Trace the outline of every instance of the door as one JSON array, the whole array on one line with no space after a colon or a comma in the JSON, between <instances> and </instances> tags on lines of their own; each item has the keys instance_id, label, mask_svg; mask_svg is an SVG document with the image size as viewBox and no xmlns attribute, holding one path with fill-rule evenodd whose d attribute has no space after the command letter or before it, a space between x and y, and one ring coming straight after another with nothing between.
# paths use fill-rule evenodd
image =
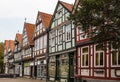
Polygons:
<instances>
[{"instance_id":1,"label":"door","mask_svg":"<svg viewBox=\"0 0 120 82\"><path fill-rule=\"evenodd\" d=\"M74 52L70 53L69 54L69 77L68 82L74 82L74 78L75 70L75 65L76 61L75 63L75 57Z\"/></svg>"},{"instance_id":2,"label":"door","mask_svg":"<svg viewBox=\"0 0 120 82\"><path fill-rule=\"evenodd\" d=\"M60 65L59 56L60 55L56 56L56 71L55 80L60 81L60 69L59 71Z\"/></svg>"},{"instance_id":3,"label":"door","mask_svg":"<svg viewBox=\"0 0 120 82\"><path fill-rule=\"evenodd\" d=\"M31 66L30 71L30 76L32 79L33 75L33 66Z\"/></svg>"},{"instance_id":4,"label":"door","mask_svg":"<svg viewBox=\"0 0 120 82\"><path fill-rule=\"evenodd\" d=\"M34 76L37 77L37 66L35 66L34 71Z\"/></svg>"}]
</instances>

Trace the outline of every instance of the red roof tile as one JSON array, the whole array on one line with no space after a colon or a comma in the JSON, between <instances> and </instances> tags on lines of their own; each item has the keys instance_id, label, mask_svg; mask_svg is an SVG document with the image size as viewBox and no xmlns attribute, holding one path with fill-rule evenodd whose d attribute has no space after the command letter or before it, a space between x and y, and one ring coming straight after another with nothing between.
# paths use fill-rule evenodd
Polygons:
<instances>
[{"instance_id":1,"label":"red roof tile","mask_svg":"<svg viewBox=\"0 0 120 82\"><path fill-rule=\"evenodd\" d=\"M20 44L22 41L22 34L17 33L16 36L17 39Z\"/></svg>"},{"instance_id":2,"label":"red roof tile","mask_svg":"<svg viewBox=\"0 0 120 82\"><path fill-rule=\"evenodd\" d=\"M50 24L51 18L52 20L52 16L53 15L42 12L39 12L39 14L41 17L43 23L46 29L47 28L48 28Z\"/></svg>"},{"instance_id":3,"label":"red roof tile","mask_svg":"<svg viewBox=\"0 0 120 82\"><path fill-rule=\"evenodd\" d=\"M13 40L9 40L9 46L12 52L14 51L14 41Z\"/></svg>"},{"instance_id":4,"label":"red roof tile","mask_svg":"<svg viewBox=\"0 0 120 82\"><path fill-rule=\"evenodd\" d=\"M60 3L70 11L72 11L73 5L62 1L59 1Z\"/></svg>"},{"instance_id":5,"label":"red roof tile","mask_svg":"<svg viewBox=\"0 0 120 82\"><path fill-rule=\"evenodd\" d=\"M10 40L5 40L4 45L6 49L6 51L8 51L9 41Z\"/></svg>"},{"instance_id":6,"label":"red roof tile","mask_svg":"<svg viewBox=\"0 0 120 82\"><path fill-rule=\"evenodd\" d=\"M26 29L27 34L30 45L34 45L34 42L32 38L34 33L35 27L35 25L30 23L25 23L25 26L24 26Z\"/></svg>"}]
</instances>

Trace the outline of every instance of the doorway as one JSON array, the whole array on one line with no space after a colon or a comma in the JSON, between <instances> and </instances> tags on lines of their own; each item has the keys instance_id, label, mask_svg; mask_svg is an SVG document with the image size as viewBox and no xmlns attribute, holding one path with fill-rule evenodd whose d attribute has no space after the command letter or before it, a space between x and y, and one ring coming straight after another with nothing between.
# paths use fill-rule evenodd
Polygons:
<instances>
[{"instance_id":1,"label":"doorway","mask_svg":"<svg viewBox=\"0 0 120 82\"><path fill-rule=\"evenodd\" d=\"M75 60L75 55L74 54L76 53L72 52L70 53L69 54L69 77L68 82L74 82L74 80L75 68L76 67L75 64L76 63Z\"/></svg>"},{"instance_id":2,"label":"doorway","mask_svg":"<svg viewBox=\"0 0 120 82\"><path fill-rule=\"evenodd\" d=\"M59 57L61 56L57 55L56 58L56 69L55 80L59 82L60 80L60 70L59 72L60 64Z\"/></svg>"}]
</instances>

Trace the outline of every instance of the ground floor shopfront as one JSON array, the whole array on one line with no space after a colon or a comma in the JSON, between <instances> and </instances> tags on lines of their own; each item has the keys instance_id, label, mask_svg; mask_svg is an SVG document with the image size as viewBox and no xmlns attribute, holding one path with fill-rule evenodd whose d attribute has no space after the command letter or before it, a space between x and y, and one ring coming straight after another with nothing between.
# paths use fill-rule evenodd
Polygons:
<instances>
[{"instance_id":1,"label":"ground floor shopfront","mask_svg":"<svg viewBox=\"0 0 120 82\"><path fill-rule=\"evenodd\" d=\"M49 64L48 66L49 70L48 68L49 75L48 73L49 77L49 80L55 82L53 81L64 82L74 82L75 67L76 64L75 59L75 51L71 52L69 52L60 54L54 55L49 56Z\"/></svg>"},{"instance_id":2,"label":"ground floor shopfront","mask_svg":"<svg viewBox=\"0 0 120 82\"><path fill-rule=\"evenodd\" d=\"M8 66L9 65L5 64L5 74L8 74Z\"/></svg>"},{"instance_id":3,"label":"ground floor shopfront","mask_svg":"<svg viewBox=\"0 0 120 82\"><path fill-rule=\"evenodd\" d=\"M36 65L37 71L37 78L42 79L46 79L46 69L47 71L46 66L46 61L45 57L36 57L37 67Z\"/></svg>"},{"instance_id":4,"label":"ground floor shopfront","mask_svg":"<svg viewBox=\"0 0 120 82\"><path fill-rule=\"evenodd\" d=\"M14 74L14 68L10 68L9 70L9 74Z\"/></svg>"},{"instance_id":5,"label":"ground floor shopfront","mask_svg":"<svg viewBox=\"0 0 120 82\"><path fill-rule=\"evenodd\" d=\"M117 50L113 49L112 47L110 48L109 49L110 45L108 42L104 42L104 47L105 45L104 49L100 46L98 44L94 43L83 45L77 47L77 69L76 76L77 82L99 82L103 81L101 82L106 82L118 80L120 81L120 54L118 54Z\"/></svg>"},{"instance_id":6,"label":"ground floor shopfront","mask_svg":"<svg viewBox=\"0 0 120 82\"><path fill-rule=\"evenodd\" d=\"M19 75L21 78L23 74L22 71L23 73L22 69L23 67L22 66L22 62L17 62L19 63L15 63L15 74Z\"/></svg>"},{"instance_id":7,"label":"ground floor shopfront","mask_svg":"<svg viewBox=\"0 0 120 82\"><path fill-rule=\"evenodd\" d=\"M34 64L34 61L28 61L24 62L24 63L23 67L24 65L23 71L24 69L24 76L26 76L30 78L32 78L36 77L37 72L36 69L36 64Z\"/></svg>"}]
</instances>

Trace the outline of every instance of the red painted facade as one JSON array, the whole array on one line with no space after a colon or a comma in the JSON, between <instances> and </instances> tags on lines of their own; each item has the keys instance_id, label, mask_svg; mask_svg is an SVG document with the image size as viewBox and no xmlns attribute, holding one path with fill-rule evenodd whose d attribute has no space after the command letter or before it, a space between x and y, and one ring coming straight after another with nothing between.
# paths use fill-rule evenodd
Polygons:
<instances>
[{"instance_id":1,"label":"red painted facade","mask_svg":"<svg viewBox=\"0 0 120 82\"><path fill-rule=\"evenodd\" d=\"M82 38L82 35L85 33L81 33L80 30L81 29L76 28L76 38L77 52L76 57L77 55L76 59L77 57L76 69L77 73L76 74L76 78L87 78L91 79L89 78L95 79L110 80L120 80L120 64L116 65L112 65L112 63L114 60L112 57L112 53L110 48L109 50L109 46L108 41L104 42L104 44L106 47L106 49L104 50L100 50L100 47L98 51L97 50L97 43L91 42L90 42L89 38L85 37L86 38ZM84 53L84 49L86 49L85 56ZM119 59L119 58L117 58L118 60L118 64L120 60ZM86 66L82 66L85 64L86 64ZM86 56L86 60L85 58Z\"/></svg>"}]
</instances>

